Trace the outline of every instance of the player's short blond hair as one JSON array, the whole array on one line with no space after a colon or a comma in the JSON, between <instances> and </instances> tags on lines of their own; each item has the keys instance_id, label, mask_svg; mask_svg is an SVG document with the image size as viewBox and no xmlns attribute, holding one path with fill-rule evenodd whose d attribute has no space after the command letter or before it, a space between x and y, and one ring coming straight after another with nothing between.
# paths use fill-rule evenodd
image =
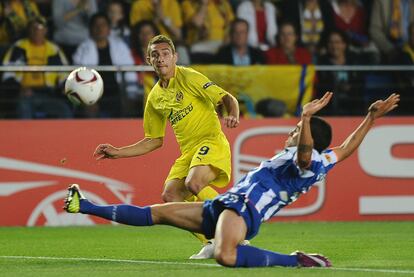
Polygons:
<instances>
[{"instance_id":1,"label":"player's short blond hair","mask_svg":"<svg viewBox=\"0 0 414 277\"><path fill-rule=\"evenodd\" d=\"M147 48L147 55L149 58L150 54L150 50L151 46L155 44L166 43L170 46L171 49L173 54L175 53L175 47L173 41L168 37L164 35L158 35L154 37L149 41Z\"/></svg>"}]
</instances>

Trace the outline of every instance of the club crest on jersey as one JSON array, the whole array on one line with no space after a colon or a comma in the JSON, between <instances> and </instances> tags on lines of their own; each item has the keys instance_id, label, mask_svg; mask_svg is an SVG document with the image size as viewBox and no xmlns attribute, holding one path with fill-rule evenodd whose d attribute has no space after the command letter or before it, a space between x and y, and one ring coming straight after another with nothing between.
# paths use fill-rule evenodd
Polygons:
<instances>
[{"instance_id":1,"label":"club crest on jersey","mask_svg":"<svg viewBox=\"0 0 414 277\"><path fill-rule=\"evenodd\" d=\"M181 101L182 103L183 98L183 94L180 90L178 93L177 91L176 97L176 101L180 103Z\"/></svg>"},{"instance_id":2,"label":"club crest on jersey","mask_svg":"<svg viewBox=\"0 0 414 277\"><path fill-rule=\"evenodd\" d=\"M206 89L212 85L215 85L215 83L210 81L211 82L207 82L207 83L203 85L203 89Z\"/></svg>"}]
</instances>

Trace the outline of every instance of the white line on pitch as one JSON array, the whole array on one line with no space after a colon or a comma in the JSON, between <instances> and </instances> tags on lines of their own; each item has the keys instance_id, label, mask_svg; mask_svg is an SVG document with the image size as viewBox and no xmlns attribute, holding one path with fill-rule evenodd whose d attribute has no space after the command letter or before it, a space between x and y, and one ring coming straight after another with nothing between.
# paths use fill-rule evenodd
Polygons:
<instances>
[{"instance_id":1,"label":"white line on pitch","mask_svg":"<svg viewBox=\"0 0 414 277\"><path fill-rule=\"evenodd\" d=\"M195 265L200 266L215 267L219 266L218 264L196 263L171 262L165 261L155 261L139 260L119 259L97 258L92 258L72 257L74 258L68 257L45 257L41 256L37 257L31 256L0 256L0 258L9 259L29 259L50 260L54 260L77 261L82 261L103 262L126 263L150 264L154 264L177 265Z\"/></svg>"},{"instance_id":2,"label":"white line on pitch","mask_svg":"<svg viewBox=\"0 0 414 277\"><path fill-rule=\"evenodd\" d=\"M127 263L144 264L151 264L174 265L191 265L211 267L221 267L217 264L199 263L187 262L189 263L181 262L155 261L139 260L119 259L97 258L87 258L77 257L79 258L71 257L47 257L41 256L37 257L33 256L0 256L0 258L7 259L16 259L49 260L79 261L100 262ZM404 270L382 269L358 268L341 268L334 267L330 268L312 268L317 269L338 271L371 272L385 273L406 274L414 274L414 270Z\"/></svg>"},{"instance_id":3,"label":"white line on pitch","mask_svg":"<svg viewBox=\"0 0 414 277\"><path fill-rule=\"evenodd\" d=\"M405 274L414 274L414 271L412 270L402 270L384 269L379 269L361 268L346 268L333 267L329 268L314 268L317 269L322 269L340 271L345 271L364 272L371 272L386 273Z\"/></svg>"}]
</instances>

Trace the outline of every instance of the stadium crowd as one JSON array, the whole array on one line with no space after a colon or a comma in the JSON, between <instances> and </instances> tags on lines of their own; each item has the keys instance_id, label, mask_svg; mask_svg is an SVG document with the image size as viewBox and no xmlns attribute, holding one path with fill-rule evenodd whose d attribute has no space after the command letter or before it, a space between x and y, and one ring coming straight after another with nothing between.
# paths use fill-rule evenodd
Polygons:
<instances>
[{"instance_id":1,"label":"stadium crowd","mask_svg":"<svg viewBox=\"0 0 414 277\"><path fill-rule=\"evenodd\" d=\"M154 35L163 34L172 38L177 46L178 64L184 65L205 64L224 64L236 66L259 65L414 65L414 0L184 0L2 0L0 4L0 54L3 65L145 65L146 45ZM140 117L143 113L145 80L156 81L152 72L101 72L105 85L105 94L97 105L86 107L74 107L62 94L66 74L51 72L16 72L6 71L2 73L0 93L0 118L99 118ZM414 111L411 107L414 102L414 75L412 71L387 71L373 72L336 70L338 71L318 71L315 82L314 96L318 98L327 90L336 92L336 98L325 111L325 115L365 115L366 103L388 91L387 86L391 86L401 93L401 105L397 115L413 115Z\"/></svg>"}]
</instances>

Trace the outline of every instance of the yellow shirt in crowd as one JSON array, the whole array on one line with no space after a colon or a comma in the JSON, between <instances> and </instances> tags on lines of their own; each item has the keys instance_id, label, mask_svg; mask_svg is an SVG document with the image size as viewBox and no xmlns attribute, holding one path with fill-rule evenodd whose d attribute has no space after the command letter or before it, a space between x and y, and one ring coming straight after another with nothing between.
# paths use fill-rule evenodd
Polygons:
<instances>
[{"instance_id":1,"label":"yellow shirt in crowd","mask_svg":"<svg viewBox=\"0 0 414 277\"><path fill-rule=\"evenodd\" d=\"M229 2L224 0L218 1L209 1L207 8L207 14L205 20L205 24L203 30L196 29L195 27L191 27L191 21L194 15L198 12L200 1L196 0L185 0L182 2L183 18L185 23L188 27L187 41L186 42L190 45L198 41L207 40L219 41L223 41L227 34L227 30L230 25L230 22L234 20L234 14L231 6Z\"/></svg>"},{"instance_id":2,"label":"yellow shirt in crowd","mask_svg":"<svg viewBox=\"0 0 414 277\"><path fill-rule=\"evenodd\" d=\"M164 26L164 24L170 24L177 28L181 28L183 25L180 6L176 0L157 0L161 2L161 7L163 14L163 22L158 23L157 26L161 34L166 35L171 37L171 35ZM152 4L153 0L138 0L132 4L130 15L130 22L131 26L142 20L153 20L155 16L154 4Z\"/></svg>"}]
</instances>

